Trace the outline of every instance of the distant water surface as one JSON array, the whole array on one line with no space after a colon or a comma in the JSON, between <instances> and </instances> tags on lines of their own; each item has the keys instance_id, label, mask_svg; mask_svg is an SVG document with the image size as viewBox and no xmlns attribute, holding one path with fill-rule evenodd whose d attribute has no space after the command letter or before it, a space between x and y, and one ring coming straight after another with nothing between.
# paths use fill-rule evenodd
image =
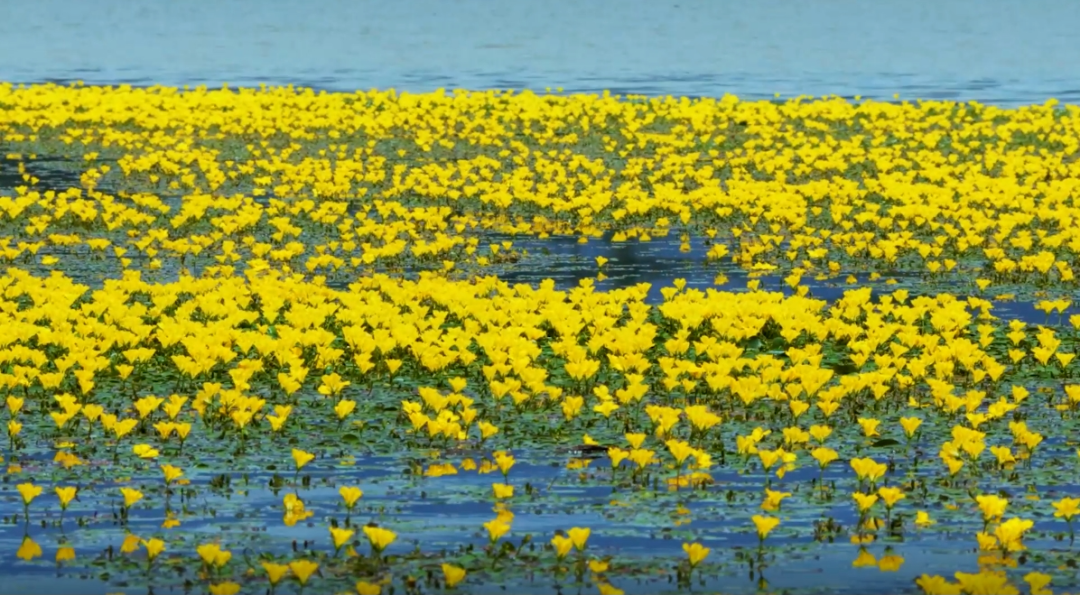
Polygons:
<instances>
[{"instance_id":1,"label":"distant water surface","mask_svg":"<svg viewBox=\"0 0 1080 595\"><path fill-rule=\"evenodd\" d=\"M0 4L0 80L26 82L82 80L91 83L246 85L291 83L340 90L392 87L416 92L440 88L563 88L568 91L717 96L729 93L748 98L798 94L939 99L976 100L1003 105L1041 103L1051 96L1065 102L1080 102L1080 3L1073 0L852 0L788 1L667 0L643 2L612 0L293 0L218 0L214 2L131 2L127 0L6 0Z\"/></svg>"}]
</instances>

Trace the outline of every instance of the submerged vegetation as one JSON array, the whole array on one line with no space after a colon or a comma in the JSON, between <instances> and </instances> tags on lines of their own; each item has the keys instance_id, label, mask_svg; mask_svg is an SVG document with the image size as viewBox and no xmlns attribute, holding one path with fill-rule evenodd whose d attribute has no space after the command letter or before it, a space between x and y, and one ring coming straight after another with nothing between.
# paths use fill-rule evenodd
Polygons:
<instances>
[{"instance_id":1,"label":"submerged vegetation","mask_svg":"<svg viewBox=\"0 0 1080 595\"><path fill-rule=\"evenodd\" d=\"M139 89L75 85L0 86L0 387L7 419L1 541L17 554L9 575L67 578L103 591L432 593L497 591L635 593L706 591L1045 593L1079 584L1073 526L1079 511L1080 316L1071 312L1080 247L1080 108L1054 104L1008 110L972 103L648 98L493 92L340 94L301 89ZM700 255L713 287L702 290L674 277L655 301L647 284L604 288L618 255L577 257L589 274L570 287L543 277L555 260L543 243L569 237L581 245L638 249L670 238L682 253ZM1035 305L1037 320L995 315L1014 300Z\"/></svg>"}]
</instances>

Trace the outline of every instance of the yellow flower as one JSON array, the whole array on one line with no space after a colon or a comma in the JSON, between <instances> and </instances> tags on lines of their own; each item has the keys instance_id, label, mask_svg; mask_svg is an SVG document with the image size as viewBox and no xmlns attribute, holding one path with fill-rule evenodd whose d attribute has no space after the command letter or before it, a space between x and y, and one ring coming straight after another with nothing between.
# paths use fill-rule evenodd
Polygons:
<instances>
[{"instance_id":1,"label":"yellow flower","mask_svg":"<svg viewBox=\"0 0 1080 595\"><path fill-rule=\"evenodd\" d=\"M351 510L355 505L358 500L362 497L363 493L360 488L353 486L343 486L339 488L339 493L348 509Z\"/></svg>"},{"instance_id":2,"label":"yellow flower","mask_svg":"<svg viewBox=\"0 0 1080 595\"><path fill-rule=\"evenodd\" d=\"M886 508L890 509L900 500L906 497L900 488L894 487L880 487L877 493L885 503Z\"/></svg>"},{"instance_id":3,"label":"yellow flower","mask_svg":"<svg viewBox=\"0 0 1080 595\"><path fill-rule=\"evenodd\" d=\"M780 519L775 517L758 515L753 515L752 520L756 528L759 540L763 541L780 523Z\"/></svg>"},{"instance_id":4,"label":"yellow flower","mask_svg":"<svg viewBox=\"0 0 1080 595\"><path fill-rule=\"evenodd\" d=\"M817 442L822 443L830 436L833 430L830 426L824 425L812 425L809 430L809 433Z\"/></svg>"},{"instance_id":5,"label":"yellow flower","mask_svg":"<svg viewBox=\"0 0 1080 595\"><path fill-rule=\"evenodd\" d=\"M335 549L338 550L350 540L355 533L354 530L331 526L329 529Z\"/></svg>"},{"instance_id":6,"label":"yellow flower","mask_svg":"<svg viewBox=\"0 0 1080 595\"><path fill-rule=\"evenodd\" d=\"M994 537L983 531L978 531L975 535L975 539L978 543L978 548L980 551L987 552L991 550L997 550L998 544L998 538Z\"/></svg>"},{"instance_id":7,"label":"yellow flower","mask_svg":"<svg viewBox=\"0 0 1080 595\"><path fill-rule=\"evenodd\" d=\"M379 527L369 526L365 526L363 530L370 543L373 550L376 554L380 554L396 539L396 535L393 531Z\"/></svg>"},{"instance_id":8,"label":"yellow flower","mask_svg":"<svg viewBox=\"0 0 1080 595\"><path fill-rule=\"evenodd\" d=\"M158 450L147 444L138 444L131 447L134 454L143 459L151 459L156 458L160 454Z\"/></svg>"},{"instance_id":9,"label":"yellow flower","mask_svg":"<svg viewBox=\"0 0 1080 595\"><path fill-rule=\"evenodd\" d=\"M684 408L684 412L694 428L699 431L706 431L721 423L722 419L719 415L709 411L707 407L703 405L697 406L689 406Z\"/></svg>"},{"instance_id":10,"label":"yellow flower","mask_svg":"<svg viewBox=\"0 0 1080 595\"><path fill-rule=\"evenodd\" d=\"M165 542L162 540L157 538L153 538L149 540L142 540L141 543L147 551L148 560L153 561L159 554L165 550Z\"/></svg>"},{"instance_id":11,"label":"yellow flower","mask_svg":"<svg viewBox=\"0 0 1080 595\"><path fill-rule=\"evenodd\" d=\"M489 541L493 544L509 531L511 527L510 524L498 519L490 521L483 524L489 536Z\"/></svg>"},{"instance_id":12,"label":"yellow flower","mask_svg":"<svg viewBox=\"0 0 1080 595\"><path fill-rule=\"evenodd\" d=\"M230 551L221 549L220 545L216 543L209 543L197 546L196 551L203 563L209 566L220 568L224 566L230 560L232 555Z\"/></svg>"},{"instance_id":13,"label":"yellow flower","mask_svg":"<svg viewBox=\"0 0 1080 595\"><path fill-rule=\"evenodd\" d=\"M143 495L141 491L131 488L121 486L120 491L123 497L123 504L124 508L129 508L142 499Z\"/></svg>"},{"instance_id":14,"label":"yellow flower","mask_svg":"<svg viewBox=\"0 0 1080 595\"><path fill-rule=\"evenodd\" d=\"M566 420L569 421L573 420L580 412L584 404L584 398L579 396L568 396L563 401L561 405L561 409Z\"/></svg>"},{"instance_id":15,"label":"yellow flower","mask_svg":"<svg viewBox=\"0 0 1080 595\"><path fill-rule=\"evenodd\" d=\"M442 563L441 567L443 572L445 584L447 588L452 589L464 579L467 573L465 569L461 567L446 563Z\"/></svg>"},{"instance_id":16,"label":"yellow flower","mask_svg":"<svg viewBox=\"0 0 1080 595\"><path fill-rule=\"evenodd\" d=\"M914 521L916 525L922 527L926 527L934 524L936 522L930 518L929 514L925 511L917 511L915 521Z\"/></svg>"},{"instance_id":17,"label":"yellow flower","mask_svg":"<svg viewBox=\"0 0 1080 595\"><path fill-rule=\"evenodd\" d=\"M1004 467L1013 464L1016 460L1009 447L1005 446L993 446L989 449L997 460L998 464Z\"/></svg>"},{"instance_id":18,"label":"yellow flower","mask_svg":"<svg viewBox=\"0 0 1080 595\"><path fill-rule=\"evenodd\" d=\"M21 496L22 499L25 506L29 506L32 501L42 493L43 488L28 482L17 485L17 490Z\"/></svg>"},{"instance_id":19,"label":"yellow flower","mask_svg":"<svg viewBox=\"0 0 1080 595\"><path fill-rule=\"evenodd\" d=\"M515 460L513 456L500 451L494 454L494 460L500 471L504 476L508 475L510 468L515 464Z\"/></svg>"},{"instance_id":20,"label":"yellow flower","mask_svg":"<svg viewBox=\"0 0 1080 595\"><path fill-rule=\"evenodd\" d=\"M574 527L567 531L568 536L576 550L580 552L584 551L592 529L586 528Z\"/></svg>"},{"instance_id":21,"label":"yellow flower","mask_svg":"<svg viewBox=\"0 0 1080 595\"><path fill-rule=\"evenodd\" d=\"M574 545L573 540L566 536L560 535L555 535L550 542L555 549L557 558L561 560L566 557Z\"/></svg>"},{"instance_id":22,"label":"yellow flower","mask_svg":"<svg viewBox=\"0 0 1080 595\"><path fill-rule=\"evenodd\" d=\"M686 442L672 439L665 442L665 444L676 461L680 466L694 452L693 448Z\"/></svg>"},{"instance_id":23,"label":"yellow flower","mask_svg":"<svg viewBox=\"0 0 1080 595\"><path fill-rule=\"evenodd\" d=\"M857 421L861 427L866 437L874 437L879 435L877 428L880 423L880 420L869 418L858 418Z\"/></svg>"},{"instance_id":24,"label":"yellow flower","mask_svg":"<svg viewBox=\"0 0 1080 595\"><path fill-rule=\"evenodd\" d=\"M316 455L294 448L291 452L295 465L296 472L300 470L314 459Z\"/></svg>"},{"instance_id":25,"label":"yellow flower","mask_svg":"<svg viewBox=\"0 0 1080 595\"><path fill-rule=\"evenodd\" d=\"M1017 551L1021 551L1025 549L1022 540L1023 534L1033 526L1033 521L1014 517L999 524L995 530L994 535L1002 549L1010 552Z\"/></svg>"},{"instance_id":26,"label":"yellow flower","mask_svg":"<svg viewBox=\"0 0 1080 595\"><path fill-rule=\"evenodd\" d=\"M900 420L900 424L908 438L912 438L922 423L922 419L915 417L902 417Z\"/></svg>"},{"instance_id":27,"label":"yellow flower","mask_svg":"<svg viewBox=\"0 0 1080 595\"><path fill-rule=\"evenodd\" d=\"M355 586L358 595L380 595L382 588L380 584L367 582L368 581L358 581Z\"/></svg>"},{"instance_id":28,"label":"yellow flower","mask_svg":"<svg viewBox=\"0 0 1080 595\"><path fill-rule=\"evenodd\" d=\"M1059 500L1051 503L1055 509L1054 516L1057 518L1063 518L1070 522L1072 517L1080 513L1080 498L1063 497Z\"/></svg>"},{"instance_id":29,"label":"yellow flower","mask_svg":"<svg viewBox=\"0 0 1080 595\"><path fill-rule=\"evenodd\" d=\"M354 411L356 407L356 402L352 400L343 399L335 405L334 410L338 418L342 420Z\"/></svg>"},{"instance_id":30,"label":"yellow flower","mask_svg":"<svg viewBox=\"0 0 1080 595\"><path fill-rule=\"evenodd\" d=\"M323 376L321 385L317 389L319 393L325 396L333 396L339 394L344 388L348 387L351 383L343 380L339 374L332 373L327 375Z\"/></svg>"},{"instance_id":31,"label":"yellow flower","mask_svg":"<svg viewBox=\"0 0 1080 595\"><path fill-rule=\"evenodd\" d=\"M481 433L481 439L486 440L492 436L498 433L499 429L494 425L490 423L485 421L480 421L477 425Z\"/></svg>"},{"instance_id":32,"label":"yellow flower","mask_svg":"<svg viewBox=\"0 0 1080 595\"><path fill-rule=\"evenodd\" d=\"M768 511L775 511L779 509L783 500L791 496L791 493L786 492L774 491L770 489L765 489L766 493L765 498L761 505L761 509Z\"/></svg>"},{"instance_id":33,"label":"yellow flower","mask_svg":"<svg viewBox=\"0 0 1080 595\"><path fill-rule=\"evenodd\" d=\"M860 513L868 511L878 500L878 495L874 494L867 495L862 493L856 492L853 497L857 504Z\"/></svg>"},{"instance_id":34,"label":"yellow flower","mask_svg":"<svg viewBox=\"0 0 1080 595\"><path fill-rule=\"evenodd\" d=\"M17 415L23 407L25 401L23 398L12 396L8 396L6 399L6 404L12 416Z\"/></svg>"},{"instance_id":35,"label":"yellow flower","mask_svg":"<svg viewBox=\"0 0 1080 595\"><path fill-rule=\"evenodd\" d=\"M853 458L850 463L858 478L862 481L868 481L872 483L883 477L887 470L887 464L879 463L870 458Z\"/></svg>"},{"instance_id":36,"label":"yellow flower","mask_svg":"<svg viewBox=\"0 0 1080 595\"><path fill-rule=\"evenodd\" d=\"M615 411L619 409L619 406L613 401L607 400L593 407L593 411L597 412L607 418Z\"/></svg>"},{"instance_id":37,"label":"yellow flower","mask_svg":"<svg viewBox=\"0 0 1080 595\"><path fill-rule=\"evenodd\" d=\"M125 536L120 548L121 553L125 554L129 554L137 550L141 544L141 540L135 535L130 533Z\"/></svg>"},{"instance_id":38,"label":"yellow flower","mask_svg":"<svg viewBox=\"0 0 1080 595\"><path fill-rule=\"evenodd\" d=\"M168 485L172 483L183 475L183 471L179 468L168 464L163 464L161 467L166 485Z\"/></svg>"},{"instance_id":39,"label":"yellow flower","mask_svg":"<svg viewBox=\"0 0 1080 595\"><path fill-rule=\"evenodd\" d=\"M629 457L629 451L615 447L609 447L607 452L613 469L618 467L621 463L621 462Z\"/></svg>"},{"instance_id":40,"label":"yellow flower","mask_svg":"<svg viewBox=\"0 0 1080 595\"><path fill-rule=\"evenodd\" d=\"M688 557L688 559L691 569L695 567L708 556L710 552L710 548L705 547L699 543L685 543L681 546Z\"/></svg>"},{"instance_id":41,"label":"yellow flower","mask_svg":"<svg viewBox=\"0 0 1080 595\"><path fill-rule=\"evenodd\" d=\"M810 453L812 458L818 461L820 467L823 469L830 463L836 460L839 456L835 450L825 447L817 447Z\"/></svg>"},{"instance_id":42,"label":"yellow flower","mask_svg":"<svg viewBox=\"0 0 1080 595\"><path fill-rule=\"evenodd\" d=\"M1030 591L1032 595L1051 595L1052 591L1046 588L1052 580L1051 575L1039 572L1030 572L1023 576L1023 580L1028 583Z\"/></svg>"},{"instance_id":43,"label":"yellow flower","mask_svg":"<svg viewBox=\"0 0 1080 595\"><path fill-rule=\"evenodd\" d=\"M309 579L319 568L319 564L310 560L302 559L291 561L288 565L293 574L301 585L306 585Z\"/></svg>"},{"instance_id":44,"label":"yellow flower","mask_svg":"<svg viewBox=\"0 0 1080 595\"><path fill-rule=\"evenodd\" d=\"M781 458L782 452L779 450L771 451L773 450L759 450L757 454L758 454L764 468L767 470L771 469Z\"/></svg>"},{"instance_id":45,"label":"yellow flower","mask_svg":"<svg viewBox=\"0 0 1080 595\"><path fill-rule=\"evenodd\" d=\"M289 566L265 561L261 564L267 575L269 581L272 585L276 585L289 571Z\"/></svg>"},{"instance_id":46,"label":"yellow flower","mask_svg":"<svg viewBox=\"0 0 1080 595\"><path fill-rule=\"evenodd\" d=\"M211 584L208 588L210 595L235 595L240 592L241 586L237 583L233 581L226 581L224 582Z\"/></svg>"},{"instance_id":47,"label":"yellow flower","mask_svg":"<svg viewBox=\"0 0 1080 595\"><path fill-rule=\"evenodd\" d=\"M1002 517L1008 504L1008 500L996 495L980 495L975 497L978 505L983 514L984 521L991 522Z\"/></svg>"},{"instance_id":48,"label":"yellow flower","mask_svg":"<svg viewBox=\"0 0 1080 595\"><path fill-rule=\"evenodd\" d=\"M274 432L279 432L288 418L288 414L284 415L267 415L266 418L271 424L271 430Z\"/></svg>"},{"instance_id":49,"label":"yellow flower","mask_svg":"<svg viewBox=\"0 0 1080 595\"><path fill-rule=\"evenodd\" d=\"M646 449L634 449L630 451L629 458L631 461L638 465L638 469L644 469L645 467L653 462L653 458L655 454L652 450Z\"/></svg>"}]
</instances>

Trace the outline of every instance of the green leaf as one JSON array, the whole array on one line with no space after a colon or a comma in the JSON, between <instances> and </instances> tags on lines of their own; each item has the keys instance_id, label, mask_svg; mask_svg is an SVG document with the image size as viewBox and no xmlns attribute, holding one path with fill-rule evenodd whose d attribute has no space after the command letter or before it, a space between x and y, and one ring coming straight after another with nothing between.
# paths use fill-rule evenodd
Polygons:
<instances>
[{"instance_id":1,"label":"green leaf","mask_svg":"<svg viewBox=\"0 0 1080 595\"><path fill-rule=\"evenodd\" d=\"M357 444L361 441L358 435L354 433L346 433L340 437L341 442L349 444Z\"/></svg>"}]
</instances>

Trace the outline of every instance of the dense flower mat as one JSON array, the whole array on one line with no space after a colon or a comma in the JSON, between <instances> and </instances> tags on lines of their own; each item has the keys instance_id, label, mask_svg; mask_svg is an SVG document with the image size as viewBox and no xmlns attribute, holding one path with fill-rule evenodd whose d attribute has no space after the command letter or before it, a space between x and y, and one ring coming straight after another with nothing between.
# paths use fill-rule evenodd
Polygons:
<instances>
[{"instance_id":1,"label":"dense flower mat","mask_svg":"<svg viewBox=\"0 0 1080 595\"><path fill-rule=\"evenodd\" d=\"M0 85L0 260L0 385L7 411L5 540L17 551L15 572L98 582L103 590L136 584L163 592L406 592L599 589L600 593L779 588L934 593L1044 593L1078 586L1072 532L1079 498L1077 315L1070 315L1077 262L1078 111L1052 103L1016 110L941 102L891 104L799 99L782 102L498 93L326 93L295 89L192 90ZM573 288L504 283L497 276L516 267L544 268L544 257L515 247L514 236L540 239L568 234L587 242L641 243L670 235L714 264L720 287L733 269L763 276L733 291L692 289L680 278L650 305L645 285L601 292L590 279ZM1011 299L1034 301L1044 321L995 318L994 304ZM785 585L785 572L814 567L851 569ZM835 281L854 286L833 303L813 297L815 286ZM609 262L592 263L598 281Z\"/></svg>"}]
</instances>

